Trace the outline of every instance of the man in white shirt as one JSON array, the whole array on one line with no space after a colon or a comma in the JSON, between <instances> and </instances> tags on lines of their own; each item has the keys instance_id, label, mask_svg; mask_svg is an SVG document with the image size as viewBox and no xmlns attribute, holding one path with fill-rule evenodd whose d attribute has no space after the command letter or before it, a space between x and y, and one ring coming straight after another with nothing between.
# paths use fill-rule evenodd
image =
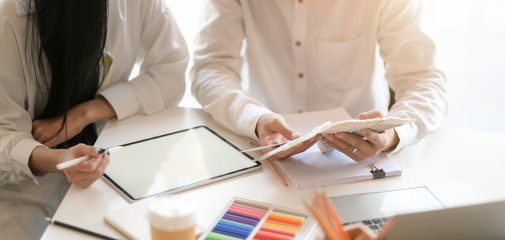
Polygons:
<instances>
[{"instance_id":1,"label":"man in white shirt","mask_svg":"<svg viewBox=\"0 0 505 240\"><path fill-rule=\"evenodd\" d=\"M289 128L278 113L293 113L342 107L353 116L364 119L404 113L416 122L379 133L366 130L359 132L362 136L340 133L323 136L322 140L358 161L376 155L380 152L392 152L414 142L438 126L447 109L445 76L438 63L435 44L426 34L422 21L422 7L420 1L401 0L370 1L366 0L209 0L204 2L200 28L195 43L194 63L190 73L193 94L202 105L204 110L210 113L216 121L239 134L260 140L261 145L269 145L295 138L300 135ZM241 66L246 58L248 70L249 92L242 89ZM277 159L303 151L318 139L313 139L293 151L277 154ZM389 86L395 93L395 102L389 110ZM381 69L385 71L386 81L376 73ZM241 51L245 46L245 59L242 58ZM377 51L384 62L378 61Z\"/></svg>"}]
</instances>

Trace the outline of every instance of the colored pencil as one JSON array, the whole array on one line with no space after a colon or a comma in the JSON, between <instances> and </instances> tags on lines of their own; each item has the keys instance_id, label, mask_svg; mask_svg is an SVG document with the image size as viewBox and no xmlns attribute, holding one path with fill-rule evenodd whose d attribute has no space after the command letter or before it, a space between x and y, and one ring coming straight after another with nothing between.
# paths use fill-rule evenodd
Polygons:
<instances>
[{"instance_id":1,"label":"colored pencil","mask_svg":"<svg viewBox=\"0 0 505 240\"><path fill-rule=\"evenodd\" d=\"M329 201L324 190L315 190L312 200L312 205L305 202L306 207L316 219L325 233L328 238L332 240L351 240L349 235L343 228L340 220L333 206Z\"/></svg>"}]
</instances>

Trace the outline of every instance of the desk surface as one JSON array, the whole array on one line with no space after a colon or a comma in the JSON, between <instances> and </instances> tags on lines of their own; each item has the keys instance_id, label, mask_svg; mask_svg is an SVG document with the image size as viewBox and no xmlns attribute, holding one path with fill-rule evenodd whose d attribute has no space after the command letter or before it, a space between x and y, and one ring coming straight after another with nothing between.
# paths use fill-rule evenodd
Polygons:
<instances>
[{"instance_id":1,"label":"desk surface","mask_svg":"<svg viewBox=\"0 0 505 240\"><path fill-rule=\"evenodd\" d=\"M505 200L505 154L503 141L505 133L482 132L453 129L440 129L428 135L412 146L407 147L391 156L403 171L403 176L337 185L326 188L328 195L333 196L367 192L372 192L433 184L456 181L462 181L473 187L485 201ZM178 194L189 198L200 204L201 225L207 229L233 196L239 197L304 211L303 200L311 194L311 190L298 190L290 186L284 187L267 167L261 170L180 193ZM238 136L215 124L210 116L197 109L169 108L161 112L147 116L136 116L120 121L108 121L95 146L108 147L158 135L193 126L205 124L241 148L248 148L250 139ZM125 238L102 219L107 212L127 206L129 202L104 180L100 179L86 190L72 184L54 217L54 219L111 236ZM41 239L90 239L91 237L50 224Z\"/></svg>"}]
</instances>

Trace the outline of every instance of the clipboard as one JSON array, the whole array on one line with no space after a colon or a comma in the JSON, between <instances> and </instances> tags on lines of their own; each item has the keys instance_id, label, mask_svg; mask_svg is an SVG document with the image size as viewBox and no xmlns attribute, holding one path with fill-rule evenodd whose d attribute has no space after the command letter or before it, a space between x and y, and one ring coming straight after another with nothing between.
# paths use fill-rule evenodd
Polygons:
<instances>
[{"instance_id":1,"label":"clipboard","mask_svg":"<svg viewBox=\"0 0 505 240\"><path fill-rule=\"evenodd\" d=\"M118 190L130 201L134 201L162 194L170 194L186 190L260 169L262 164L246 153L242 153L239 148L206 126L194 127L122 145L120 149L110 154L110 163L105 172L104 178Z\"/></svg>"}]
</instances>

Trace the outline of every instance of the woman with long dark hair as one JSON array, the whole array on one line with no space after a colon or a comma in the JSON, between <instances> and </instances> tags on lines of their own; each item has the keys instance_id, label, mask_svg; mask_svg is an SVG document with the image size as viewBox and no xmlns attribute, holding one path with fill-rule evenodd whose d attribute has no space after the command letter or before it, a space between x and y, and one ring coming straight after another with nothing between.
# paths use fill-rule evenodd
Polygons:
<instances>
[{"instance_id":1,"label":"woman with long dark hair","mask_svg":"<svg viewBox=\"0 0 505 240\"><path fill-rule=\"evenodd\" d=\"M135 114L149 114L178 103L182 97L185 87L184 75L188 60L186 44L170 12L162 0L0 0L0 186L0 222L2 229L6 229L5 222L13 233L25 221L19 213L7 215L12 206L27 204L42 206L45 215L51 215L55 205L46 204L43 198L33 197L38 193L54 199L54 193L64 194L70 182L85 188L101 177L109 162L107 154L99 154L93 145L97 137L97 125L107 119L123 119ZM90 160L60 171L55 167L58 163L82 156L89 156ZM140 65L139 75L129 79L133 68L136 63ZM9 238L27 238L28 232L23 235L1 236Z\"/></svg>"}]
</instances>

